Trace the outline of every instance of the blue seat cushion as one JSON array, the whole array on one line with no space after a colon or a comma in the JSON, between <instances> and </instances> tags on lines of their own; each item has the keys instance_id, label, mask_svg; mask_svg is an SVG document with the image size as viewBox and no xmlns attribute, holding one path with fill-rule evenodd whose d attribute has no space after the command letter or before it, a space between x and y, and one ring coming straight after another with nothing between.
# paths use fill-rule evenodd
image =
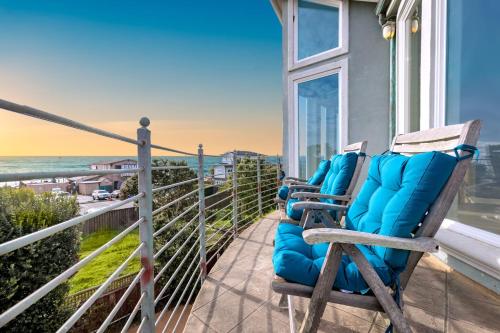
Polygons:
<instances>
[{"instance_id":1,"label":"blue seat cushion","mask_svg":"<svg viewBox=\"0 0 500 333\"><path fill-rule=\"evenodd\" d=\"M278 197L283 200L286 200L288 196L289 188L288 186L284 185L280 187L278 191Z\"/></svg>"},{"instance_id":2,"label":"blue seat cushion","mask_svg":"<svg viewBox=\"0 0 500 333\"><path fill-rule=\"evenodd\" d=\"M330 168L324 179L323 183L320 190L320 193L334 195L344 195L351 182L357 163L358 155L355 153L349 152L351 153L333 155L330 161ZM298 199L294 199L288 202L286 209L288 217L295 220L300 220L303 213L303 209L297 210L292 209L292 204L298 201ZM329 203L337 203L336 201L328 199L321 199L321 201ZM332 212L333 216L336 218L336 213Z\"/></svg>"},{"instance_id":3,"label":"blue seat cushion","mask_svg":"<svg viewBox=\"0 0 500 333\"><path fill-rule=\"evenodd\" d=\"M275 248L273 256L273 265L276 274L289 281L306 285L311 286L315 285L325 258L328 247L327 243L310 245L305 242L302 237L303 230L300 226L284 223L278 225L275 237ZM342 258L336 278L332 288L348 290L355 292L363 292L367 290L368 286L362 277L355 264L346 254ZM393 281L394 275L390 267L367 247L362 245L357 246L374 268L384 283L387 285Z\"/></svg>"}]
</instances>

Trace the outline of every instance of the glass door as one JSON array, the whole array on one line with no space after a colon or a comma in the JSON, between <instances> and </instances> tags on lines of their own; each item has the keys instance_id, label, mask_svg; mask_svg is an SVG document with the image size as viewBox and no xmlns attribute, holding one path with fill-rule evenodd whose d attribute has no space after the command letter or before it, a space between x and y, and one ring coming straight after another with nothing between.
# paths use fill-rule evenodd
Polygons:
<instances>
[{"instance_id":1,"label":"glass door","mask_svg":"<svg viewBox=\"0 0 500 333\"><path fill-rule=\"evenodd\" d=\"M313 174L321 160L329 158L338 151L339 141L339 74L336 73L300 82L297 83L296 87L298 130L298 147L299 169L299 177L304 178L308 178Z\"/></svg>"},{"instance_id":2,"label":"glass door","mask_svg":"<svg viewBox=\"0 0 500 333\"><path fill-rule=\"evenodd\" d=\"M447 24L446 99L445 122L449 124L462 123L469 120L478 119L482 121L481 135L478 145L480 156L474 159L461 189L458 194L456 203L450 211L449 218L500 236L500 74L500 28L497 14L500 10L500 2L496 0L486 0L479 2L460 0L447 0Z\"/></svg>"}]
</instances>

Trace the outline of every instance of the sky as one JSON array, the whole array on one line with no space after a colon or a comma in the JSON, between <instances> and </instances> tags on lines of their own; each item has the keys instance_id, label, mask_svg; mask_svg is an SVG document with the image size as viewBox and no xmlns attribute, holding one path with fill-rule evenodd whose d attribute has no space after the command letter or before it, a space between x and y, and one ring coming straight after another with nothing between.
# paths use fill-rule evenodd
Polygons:
<instances>
[{"instance_id":1,"label":"sky","mask_svg":"<svg viewBox=\"0 0 500 333\"><path fill-rule=\"evenodd\" d=\"M152 139L156 144L192 152L203 142L207 153L214 154L234 149L251 150L266 154L281 153L281 118L281 28L268 0L167 1L87 0L62 1L48 0L0 0L0 74L0 98L33 107L123 135L135 137L140 117L147 116L151 121ZM127 155L136 153L134 146L0 110L0 156Z\"/></svg>"}]
</instances>

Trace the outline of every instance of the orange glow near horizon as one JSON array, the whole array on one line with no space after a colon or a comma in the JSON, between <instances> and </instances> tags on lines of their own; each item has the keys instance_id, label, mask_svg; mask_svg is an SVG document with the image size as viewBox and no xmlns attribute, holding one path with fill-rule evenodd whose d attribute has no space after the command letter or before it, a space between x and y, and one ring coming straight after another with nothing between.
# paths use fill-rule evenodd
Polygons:
<instances>
[{"instance_id":1,"label":"orange glow near horizon","mask_svg":"<svg viewBox=\"0 0 500 333\"><path fill-rule=\"evenodd\" d=\"M0 110L0 156L127 156L136 154L136 149L133 145L123 142L36 119ZM178 120L174 121L156 120L152 118L150 127L153 143L167 147L185 151L195 153L199 143L203 143L206 154L218 154L235 149L255 151L267 155L275 155L281 152L281 131L276 130L280 125L267 122L262 123L257 120L247 119L236 124L226 124L215 121L193 120ZM138 121L109 121L98 123L88 123L88 125L132 138L136 137L136 131L139 126ZM176 155L159 150L153 150L153 155Z\"/></svg>"}]
</instances>

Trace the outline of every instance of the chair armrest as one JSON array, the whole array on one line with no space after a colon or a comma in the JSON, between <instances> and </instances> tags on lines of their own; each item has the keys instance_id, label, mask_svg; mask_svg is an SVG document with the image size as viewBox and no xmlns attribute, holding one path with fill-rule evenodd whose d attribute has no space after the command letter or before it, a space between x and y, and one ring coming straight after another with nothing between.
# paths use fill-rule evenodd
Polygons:
<instances>
[{"instance_id":1,"label":"chair armrest","mask_svg":"<svg viewBox=\"0 0 500 333\"><path fill-rule=\"evenodd\" d=\"M320 202L306 201L301 201L303 202L299 202L292 204L292 209L302 209L323 210L328 210L343 211L347 210L347 206L342 205L332 204Z\"/></svg>"},{"instance_id":2,"label":"chair armrest","mask_svg":"<svg viewBox=\"0 0 500 333\"><path fill-rule=\"evenodd\" d=\"M318 228L314 229L310 229L303 232L303 239L309 244L332 242L352 244L377 245L390 248L408 250L422 252L437 252L439 244L434 238L425 237L411 238L405 238L385 236L374 234L343 229Z\"/></svg>"},{"instance_id":3,"label":"chair armrest","mask_svg":"<svg viewBox=\"0 0 500 333\"><path fill-rule=\"evenodd\" d=\"M294 180L293 180L288 179L283 181L284 183L285 184L290 186L291 185L311 185L306 182Z\"/></svg>"},{"instance_id":4,"label":"chair armrest","mask_svg":"<svg viewBox=\"0 0 500 333\"><path fill-rule=\"evenodd\" d=\"M306 183L308 181L307 179L303 179L295 177L287 177L283 180L287 181L288 180L302 182Z\"/></svg>"},{"instance_id":5,"label":"chair armrest","mask_svg":"<svg viewBox=\"0 0 500 333\"><path fill-rule=\"evenodd\" d=\"M352 196L346 195L341 196L339 195L331 195L319 193L305 192L296 192L291 194L291 198L307 199L308 198L320 198L336 200L341 201L350 201L351 197Z\"/></svg>"},{"instance_id":6,"label":"chair armrest","mask_svg":"<svg viewBox=\"0 0 500 333\"><path fill-rule=\"evenodd\" d=\"M319 191L321 188L321 186L311 185L292 185L290 186L289 187L289 191L296 190L312 190Z\"/></svg>"}]
</instances>

